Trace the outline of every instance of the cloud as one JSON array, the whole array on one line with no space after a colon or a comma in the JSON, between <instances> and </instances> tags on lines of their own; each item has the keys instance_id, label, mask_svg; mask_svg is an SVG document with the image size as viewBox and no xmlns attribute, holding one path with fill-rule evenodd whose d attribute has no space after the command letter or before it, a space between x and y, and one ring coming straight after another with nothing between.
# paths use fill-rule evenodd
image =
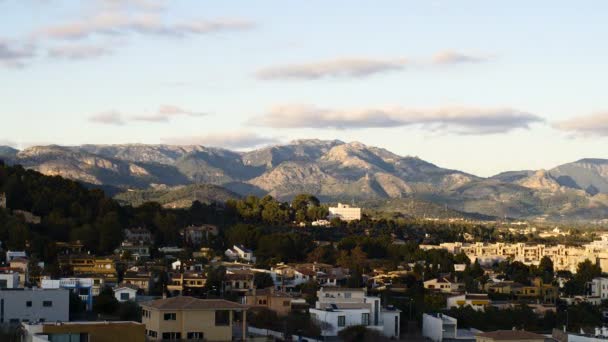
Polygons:
<instances>
[{"instance_id":1,"label":"cloud","mask_svg":"<svg viewBox=\"0 0 608 342\"><path fill-rule=\"evenodd\" d=\"M98 13L88 18L57 25L44 27L34 32L33 36L39 38L71 40L85 39L97 35L123 35L135 33L145 35L154 35L182 37L188 35L197 35L228 31L245 30L253 28L255 23L246 20L236 19L192 20L166 24L158 13L137 13L133 14L127 11L117 11L112 10Z\"/></svg>"},{"instance_id":2,"label":"cloud","mask_svg":"<svg viewBox=\"0 0 608 342\"><path fill-rule=\"evenodd\" d=\"M111 52L108 48L100 46L84 45L65 45L63 46L53 47L48 50L48 54L50 57L57 58L74 60L78 60L95 58L106 55L110 54Z\"/></svg>"},{"instance_id":3,"label":"cloud","mask_svg":"<svg viewBox=\"0 0 608 342\"><path fill-rule=\"evenodd\" d=\"M186 110L177 106L171 105L161 105L158 110L150 114L130 115L126 115L118 111L114 110L99 113L94 115L89 118L89 121L96 123L112 125L124 125L129 122L138 121L158 123L168 122L172 119L179 116L198 117L206 115L205 113Z\"/></svg>"},{"instance_id":4,"label":"cloud","mask_svg":"<svg viewBox=\"0 0 608 342\"><path fill-rule=\"evenodd\" d=\"M445 65L460 64L471 63L473 64L478 63L482 63L488 61L488 57L484 57L469 55L449 50L445 50L434 55L432 59L432 63L436 65Z\"/></svg>"},{"instance_id":5,"label":"cloud","mask_svg":"<svg viewBox=\"0 0 608 342\"><path fill-rule=\"evenodd\" d=\"M16 45L4 40L0 40L0 64L6 67L15 68L20 68L25 66L27 62L35 56L35 52L36 48L34 45L30 44L19 46Z\"/></svg>"},{"instance_id":6,"label":"cloud","mask_svg":"<svg viewBox=\"0 0 608 342\"><path fill-rule=\"evenodd\" d=\"M286 105L273 108L266 114L251 120L251 124L276 128L346 129L381 128L386 128L418 125L430 130L447 133L464 134L490 134L507 132L519 128L528 129L531 124L545 121L541 118L533 114L510 108L445 107L434 109L420 109L396 107L347 110L324 109L308 105Z\"/></svg>"},{"instance_id":7,"label":"cloud","mask_svg":"<svg viewBox=\"0 0 608 342\"><path fill-rule=\"evenodd\" d=\"M308 63L269 67L257 71L255 75L258 79L268 80L283 79L308 79L331 78L360 78L370 76L374 74L403 70L408 62L404 59L380 59L358 58L339 58L337 59Z\"/></svg>"},{"instance_id":8,"label":"cloud","mask_svg":"<svg viewBox=\"0 0 608 342\"><path fill-rule=\"evenodd\" d=\"M125 121L122 114L118 111L112 110L113 111L102 112L94 115L89 118L89 121L96 123L110 125L124 125Z\"/></svg>"},{"instance_id":9,"label":"cloud","mask_svg":"<svg viewBox=\"0 0 608 342\"><path fill-rule=\"evenodd\" d=\"M168 122L172 118L178 116L183 116L198 117L206 115L205 113L186 110L182 108L176 106L170 105L161 105L156 113L145 115L138 115L133 117L133 120L139 121L158 122Z\"/></svg>"},{"instance_id":10,"label":"cloud","mask_svg":"<svg viewBox=\"0 0 608 342\"><path fill-rule=\"evenodd\" d=\"M237 132L217 133L193 137L175 137L162 139L162 143L177 145L198 145L220 147L230 149L248 149L270 144L275 144L281 142L277 138L261 136L255 133L243 131L235 131Z\"/></svg>"},{"instance_id":11,"label":"cloud","mask_svg":"<svg viewBox=\"0 0 608 342\"><path fill-rule=\"evenodd\" d=\"M572 133L581 136L608 136L608 111L603 111L584 116L574 118L554 123L553 127L559 130Z\"/></svg>"}]
</instances>

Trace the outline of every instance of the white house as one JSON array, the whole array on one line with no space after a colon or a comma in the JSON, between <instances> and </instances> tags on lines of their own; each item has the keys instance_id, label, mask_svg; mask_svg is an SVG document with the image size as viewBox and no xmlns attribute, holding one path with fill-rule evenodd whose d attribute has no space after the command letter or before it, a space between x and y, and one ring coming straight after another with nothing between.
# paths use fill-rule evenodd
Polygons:
<instances>
[{"instance_id":1,"label":"white house","mask_svg":"<svg viewBox=\"0 0 608 342\"><path fill-rule=\"evenodd\" d=\"M490 305L490 301L487 294L464 294L460 295L452 296L447 298L447 309L454 307L462 307L471 306L474 310L479 311L484 311L486 306Z\"/></svg>"},{"instance_id":2,"label":"white house","mask_svg":"<svg viewBox=\"0 0 608 342\"><path fill-rule=\"evenodd\" d=\"M121 284L114 289L114 295L116 299L120 302L133 301L135 301L137 296L137 292L139 288L137 286L130 284Z\"/></svg>"},{"instance_id":3,"label":"white house","mask_svg":"<svg viewBox=\"0 0 608 342\"><path fill-rule=\"evenodd\" d=\"M51 321L69 321L69 291L64 289L49 289L28 288L24 289L4 289L0 290L0 303L2 303L2 310L0 310L0 323L5 323L18 324L22 322Z\"/></svg>"},{"instance_id":4,"label":"white house","mask_svg":"<svg viewBox=\"0 0 608 342\"><path fill-rule=\"evenodd\" d=\"M9 264L13 259L20 258L27 258L27 255L25 251L14 251L8 250L6 253L6 263Z\"/></svg>"},{"instance_id":5,"label":"white house","mask_svg":"<svg viewBox=\"0 0 608 342\"><path fill-rule=\"evenodd\" d=\"M422 334L425 338L434 342L451 341L457 340L470 341L476 340L475 339L476 334L483 332L476 329L458 329L457 324L457 319L440 313L434 314L423 314L423 321Z\"/></svg>"},{"instance_id":6,"label":"white house","mask_svg":"<svg viewBox=\"0 0 608 342\"><path fill-rule=\"evenodd\" d=\"M0 273L0 289L5 288L12 289L21 287L20 286L20 274L17 272L8 272L6 273Z\"/></svg>"},{"instance_id":7,"label":"white house","mask_svg":"<svg viewBox=\"0 0 608 342\"><path fill-rule=\"evenodd\" d=\"M400 311L392 307L387 307L383 308L379 297L367 296L366 289L338 288L322 288L317 292L318 298L314 309L310 309L309 312L314 319L321 323L322 329L322 335L330 337L335 336L343 329L350 326L363 325L370 329L376 330L386 336L398 338L400 333Z\"/></svg>"},{"instance_id":8,"label":"white house","mask_svg":"<svg viewBox=\"0 0 608 342\"><path fill-rule=\"evenodd\" d=\"M254 252L249 249L248 249L241 245L234 245L233 248L227 249L225 252L225 254L229 259L234 260L244 260L248 262L254 262L257 260L256 259L253 253Z\"/></svg>"},{"instance_id":9,"label":"white house","mask_svg":"<svg viewBox=\"0 0 608 342\"><path fill-rule=\"evenodd\" d=\"M329 207L329 218L339 218L344 221L361 220L361 208L353 207L346 204L338 203L337 207Z\"/></svg>"},{"instance_id":10,"label":"white house","mask_svg":"<svg viewBox=\"0 0 608 342\"><path fill-rule=\"evenodd\" d=\"M464 283L456 281L447 277L441 277L439 278L431 279L424 282L424 288L427 289L444 293L449 293L461 291L464 291L465 287Z\"/></svg>"},{"instance_id":11,"label":"white house","mask_svg":"<svg viewBox=\"0 0 608 342\"><path fill-rule=\"evenodd\" d=\"M592 297L598 297L602 299L602 300L607 299L608 299L608 278L604 277L597 277L592 279L592 281L588 283L589 292Z\"/></svg>"}]
</instances>

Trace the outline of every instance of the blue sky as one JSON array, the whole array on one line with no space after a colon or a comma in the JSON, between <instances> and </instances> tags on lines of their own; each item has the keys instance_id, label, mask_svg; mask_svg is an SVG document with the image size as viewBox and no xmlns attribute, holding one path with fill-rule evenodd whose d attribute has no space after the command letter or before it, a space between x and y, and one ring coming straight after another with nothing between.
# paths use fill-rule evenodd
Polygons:
<instances>
[{"instance_id":1,"label":"blue sky","mask_svg":"<svg viewBox=\"0 0 608 342\"><path fill-rule=\"evenodd\" d=\"M10 144L21 148L37 144L140 143L206 144L241 149L305 138L338 139L380 146L403 155L416 155L435 164L487 176L506 170L547 168L584 157L607 158L608 108L604 82L608 77L605 15L608 5L605 1L480 1L468 0L430 1L216 1L96 0L86 1L34 0L0 0L0 116L0 144Z\"/></svg>"}]
</instances>

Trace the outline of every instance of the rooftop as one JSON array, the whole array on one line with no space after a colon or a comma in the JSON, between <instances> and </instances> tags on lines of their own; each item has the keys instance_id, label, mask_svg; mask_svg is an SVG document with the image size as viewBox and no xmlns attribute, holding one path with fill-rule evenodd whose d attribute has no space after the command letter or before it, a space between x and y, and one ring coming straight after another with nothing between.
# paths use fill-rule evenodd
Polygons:
<instances>
[{"instance_id":1,"label":"rooftop","mask_svg":"<svg viewBox=\"0 0 608 342\"><path fill-rule=\"evenodd\" d=\"M219 299L199 299L187 296L179 296L170 298L162 299L141 303L142 307L149 307L161 310L207 310L230 309L239 309L246 310L248 306L225 300Z\"/></svg>"}]
</instances>

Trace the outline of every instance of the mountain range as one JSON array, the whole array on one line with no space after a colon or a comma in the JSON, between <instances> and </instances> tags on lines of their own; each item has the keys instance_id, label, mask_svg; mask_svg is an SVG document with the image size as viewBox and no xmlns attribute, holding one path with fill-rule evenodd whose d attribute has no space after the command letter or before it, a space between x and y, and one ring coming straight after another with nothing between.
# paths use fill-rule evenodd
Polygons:
<instances>
[{"instance_id":1,"label":"mountain range","mask_svg":"<svg viewBox=\"0 0 608 342\"><path fill-rule=\"evenodd\" d=\"M608 159L583 159L547 170L510 171L486 178L455 170L443 168L413 156L401 156L384 149L355 142L348 143L337 140L297 140L286 144L267 147L247 152L237 152L225 149L199 146L146 145L140 144L59 146L55 145L31 147L20 151L9 147L0 147L0 158L11 164L19 164L47 175L57 175L102 188L113 193L128 192L117 197L127 202L136 204L146 200L164 198L164 204L174 206L187 204L184 200L197 194L203 201L222 200L250 194L261 196L267 194L286 200L299 193L311 193L326 201L364 201L368 203L391 203L392 208L399 199L406 201L418 200L460 212L501 217L574 221L604 219L608 214Z\"/></svg>"}]
</instances>

